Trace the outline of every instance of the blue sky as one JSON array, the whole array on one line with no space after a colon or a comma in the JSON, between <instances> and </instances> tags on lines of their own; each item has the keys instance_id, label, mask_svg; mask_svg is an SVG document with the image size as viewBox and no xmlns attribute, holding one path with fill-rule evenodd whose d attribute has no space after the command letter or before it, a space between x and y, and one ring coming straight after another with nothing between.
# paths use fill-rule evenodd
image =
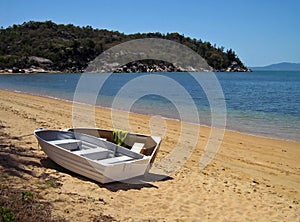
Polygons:
<instances>
[{"instance_id":1,"label":"blue sky","mask_svg":"<svg viewBox=\"0 0 300 222\"><path fill-rule=\"evenodd\" d=\"M247 66L258 66L287 61L292 62L300 62L300 0L294 0L214 0L187 0L183 1L171 0L153 0L149 1L139 0L88 0L84 1L68 0L0 0L0 26L7 27L14 24L21 24L26 21L40 21L51 20L57 23L70 24L81 26L90 25L95 28L115 30L125 33L150 32L178 32L187 36L209 42L218 46L223 46L227 49L232 48Z\"/></svg>"}]
</instances>

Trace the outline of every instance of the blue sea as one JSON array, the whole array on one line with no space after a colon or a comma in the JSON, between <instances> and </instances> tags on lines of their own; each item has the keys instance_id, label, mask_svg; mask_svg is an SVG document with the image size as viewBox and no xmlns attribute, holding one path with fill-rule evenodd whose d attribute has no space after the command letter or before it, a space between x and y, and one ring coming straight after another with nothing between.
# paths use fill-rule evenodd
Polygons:
<instances>
[{"instance_id":1,"label":"blue sea","mask_svg":"<svg viewBox=\"0 0 300 222\"><path fill-rule=\"evenodd\" d=\"M300 141L300 71L256 71L251 73L195 73L191 74L187 73L139 73L103 74L14 74L0 75L0 89L23 92L66 100L80 102L100 106L122 109L122 105L130 108L130 111L149 115L158 115L168 118L177 119L212 126L212 111L220 108L215 102L212 107L211 101L219 100L220 104L225 104L225 111L223 108L219 110L223 115L226 111L226 129L233 130L266 137ZM199 118L198 122L191 113L195 111L195 107ZM208 74L215 76L212 80ZM83 79L88 82L82 84ZM82 96L78 100L80 92Z\"/></svg>"}]
</instances>

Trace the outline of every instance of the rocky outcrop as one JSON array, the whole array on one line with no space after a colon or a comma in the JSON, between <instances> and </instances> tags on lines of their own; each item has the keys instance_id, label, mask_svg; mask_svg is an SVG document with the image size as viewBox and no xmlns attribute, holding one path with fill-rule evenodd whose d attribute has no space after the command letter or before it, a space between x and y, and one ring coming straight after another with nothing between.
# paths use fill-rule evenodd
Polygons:
<instances>
[{"instance_id":1,"label":"rocky outcrop","mask_svg":"<svg viewBox=\"0 0 300 222\"><path fill-rule=\"evenodd\" d=\"M29 56L28 59L29 61L33 61L39 64L53 64L53 62L49 59L41 57L33 56Z\"/></svg>"},{"instance_id":2,"label":"rocky outcrop","mask_svg":"<svg viewBox=\"0 0 300 222\"><path fill-rule=\"evenodd\" d=\"M28 74L37 73L61 73L60 71L48 70L44 69L40 67L35 67L20 69L16 67L11 68L13 69L8 69L0 70L0 73L8 74L13 73L24 73Z\"/></svg>"},{"instance_id":3,"label":"rocky outcrop","mask_svg":"<svg viewBox=\"0 0 300 222\"><path fill-rule=\"evenodd\" d=\"M234 61L230 66L225 69L217 70L213 70L216 72L252 72L252 70L246 67L246 68L239 66L237 62Z\"/></svg>"},{"instance_id":4,"label":"rocky outcrop","mask_svg":"<svg viewBox=\"0 0 300 222\"><path fill-rule=\"evenodd\" d=\"M182 72L187 71L180 67L176 67L172 64L159 63L157 64L147 64L140 62L133 62L131 63L118 68L113 72L118 73L126 73L145 72Z\"/></svg>"},{"instance_id":5,"label":"rocky outcrop","mask_svg":"<svg viewBox=\"0 0 300 222\"><path fill-rule=\"evenodd\" d=\"M186 68L175 66L172 64L167 64L164 62L159 63L155 64L146 64L142 62L134 62L118 68L113 72L118 73L125 73L146 72L195 72L199 71L192 67L184 67ZM212 72L210 71L219 72L251 72L251 70L247 68L240 67L235 61L231 66L226 69L218 70L213 69L209 70L201 70L201 72Z\"/></svg>"}]
</instances>

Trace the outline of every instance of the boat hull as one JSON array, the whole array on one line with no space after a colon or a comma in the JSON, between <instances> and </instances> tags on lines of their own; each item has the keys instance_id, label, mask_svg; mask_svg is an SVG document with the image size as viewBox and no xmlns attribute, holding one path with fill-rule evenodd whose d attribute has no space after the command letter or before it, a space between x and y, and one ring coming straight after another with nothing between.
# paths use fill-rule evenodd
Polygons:
<instances>
[{"instance_id":1,"label":"boat hull","mask_svg":"<svg viewBox=\"0 0 300 222\"><path fill-rule=\"evenodd\" d=\"M143 175L148 171L151 163L151 157L136 153L111 143L92 136L86 135L79 133L70 132L55 130L36 130L34 133L42 149L47 155L53 161L64 168L88 178L104 184L116 181L120 181ZM74 151L71 149L72 147L78 149ZM80 143L81 149L78 148ZM63 143L65 141L69 141L67 142Z\"/></svg>"}]
</instances>

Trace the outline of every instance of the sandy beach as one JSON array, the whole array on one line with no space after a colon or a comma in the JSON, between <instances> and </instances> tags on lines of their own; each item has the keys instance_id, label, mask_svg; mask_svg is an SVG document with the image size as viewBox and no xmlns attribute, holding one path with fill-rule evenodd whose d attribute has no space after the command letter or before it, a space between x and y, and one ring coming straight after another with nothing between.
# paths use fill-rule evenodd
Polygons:
<instances>
[{"instance_id":1,"label":"sandy beach","mask_svg":"<svg viewBox=\"0 0 300 222\"><path fill-rule=\"evenodd\" d=\"M39 148L37 142L32 133L37 128L41 127L45 128L62 129L72 127L72 103L59 100L0 90L0 185L1 189L0 204L7 203L11 197L2 190L15 190L34 193L40 203L47 203L50 207L48 217L52 219L64 219L68 221L300 221L300 142L287 141L253 136L231 131L226 131L220 149L211 163L203 171L199 167L200 159L209 138L210 128L201 125L197 142L192 154L181 167L178 171L161 181L155 181L154 177L144 184L111 183L106 185L102 185L68 171L53 163ZM181 123L174 120L165 120L164 124L166 129L156 161L162 160L177 146ZM151 134L150 123L152 117L130 113L129 118L132 131L145 134ZM111 110L104 108L96 108L96 122L98 127L112 129ZM189 135L179 146L189 146ZM125 118L126 113L118 112L118 119Z\"/></svg>"}]
</instances>

